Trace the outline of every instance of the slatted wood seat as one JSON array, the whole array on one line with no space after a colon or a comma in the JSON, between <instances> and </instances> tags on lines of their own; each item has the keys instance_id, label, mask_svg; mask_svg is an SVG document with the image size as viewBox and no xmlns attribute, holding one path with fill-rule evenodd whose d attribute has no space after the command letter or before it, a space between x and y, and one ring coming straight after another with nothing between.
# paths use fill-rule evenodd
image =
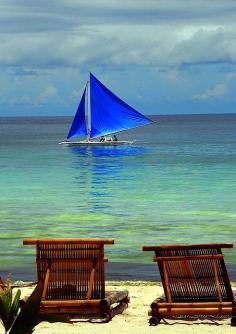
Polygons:
<instances>
[{"instance_id":1,"label":"slatted wood seat","mask_svg":"<svg viewBox=\"0 0 236 334\"><path fill-rule=\"evenodd\" d=\"M176 316L195 316L200 317L210 315L228 316L232 317L231 324L234 325L236 321L236 306L233 294L221 249L224 248L232 248L234 244L206 244L184 245L143 246L143 251L155 251L154 261L158 263L164 291L164 297L155 299L151 305L151 309L148 314L152 316L149 321L151 325L157 325L162 318Z\"/></svg>"},{"instance_id":2,"label":"slatted wood seat","mask_svg":"<svg viewBox=\"0 0 236 334\"><path fill-rule=\"evenodd\" d=\"M76 316L86 317L111 319L114 315L122 312L128 305L128 292L127 290L110 293L105 293L105 268L104 264L107 260L104 256L104 244L114 244L114 239L82 238L84 239L71 238L67 239L59 238L54 239L23 239L23 245L36 245L37 280L44 282L40 313L57 313L76 314Z\"/></svg>"}]
</instances>

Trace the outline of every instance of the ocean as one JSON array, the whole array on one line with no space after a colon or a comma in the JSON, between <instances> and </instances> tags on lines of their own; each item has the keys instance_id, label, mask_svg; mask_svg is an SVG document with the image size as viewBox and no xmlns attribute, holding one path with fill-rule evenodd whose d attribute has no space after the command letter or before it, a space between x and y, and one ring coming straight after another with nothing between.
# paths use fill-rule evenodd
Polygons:
<instances>
[{"instance_id":1,"label":"ocean","mask_svg":"<svg viewBox=\"0 0 236 334\"><path fill-rule=\"evenodd\" d=\"M106 246L106 254L109 258L108 277L123 279L155 279L158 270L152 262L153 254L148 252L142 252L142 245L155 244L225 242L234 242L236 238L236 114L202 115L151 116L155 123L119 134L119 138L136 140L135 145L118 147L68 147L57 144L65 138L72 121L71 117L0 118L0 244L0 273L10 272L13 279L35 279L35 247L22 245L22 239L26 237L110 237L115 239L115 245ZM227 265L230 269L231 278L236 279L236 248L224 250Z\"/></svg>"}]
</instances>

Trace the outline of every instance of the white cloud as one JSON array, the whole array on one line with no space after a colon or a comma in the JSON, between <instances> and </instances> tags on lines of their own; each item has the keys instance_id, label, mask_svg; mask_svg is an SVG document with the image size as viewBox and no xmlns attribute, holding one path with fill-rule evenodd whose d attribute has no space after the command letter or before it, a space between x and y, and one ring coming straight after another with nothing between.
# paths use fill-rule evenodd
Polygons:
<instances>
[{"instance_id":1,"label":"white cloud","mask_svg":"<svg viewBox=\"0 0 236 334\"><path fill-rule=\"evenodd\" d=\"M166 27L155 25L146 25L142 26L138 25L126 26L122 25L110 26L86 26L70 33L66 32L57 32L45 34L19 34L11 36L7 35L2 39L0 55L0 64L3 66L26 66L30 69L36 69L62 67L81 67L85 66L89 67L94 64L110 66L131 65L162 66L178 66L184 64L207 63L236 63L236 25L230 30L225 28L214 26L198 27L200 26L184 27L176 27L172 26Z\"/></svg>"},{"instance_id":2,"label":"white cloud","mask_svg":"<svg viewBox=\"0 0 236 334\"><path fill-rule=\"evenodd\" d=\"M37 73L37 69L61 67L89 67L94 64L102 66L144 65L149 66L178 66L182 64L209 63L236 63L236 23L234 18L235 2L231 1L214 1L214 7L211 0L187 1L180 0L162 1L148 0L144 2L140 0L128 0L124 3L117 0L101 0L93 2L82 0L75 1L71 0L33 2L29 0L19 1L3 1L0 12L0 40L1 44L0 57L0 65L5 66L24 67L27 71L18 72L23 75Z\"/></svg>"},{"instance_id":3,"label":"white cloud","mask_svg":"<svg viewBox=\"0 0 236 334\"><path fill-rule=\"evenodd\" d=\"M80 99L83 93L84 89L83 87L83 89L75 90L73 90L70 96L70 98L73 102L74 100L76 101Z\"/></svg>"},{"instance_id":4,"label":"white cloud","mask_svg":"<svg viewBox=\"0 0 236 334\"><path fill-rule=\"evenodd\" d=\"M231 72L227 74L227 81L229 81L233 80L236 76L236 72Z\"/></svg>"},{"instance_id":5,"label":"white cloud","mask_svg":"<svg viewBox=\"0 0 236 334\"><path fill-rule=\"evenodd\" d=\"M25 94L20 98L20 102L23 104L31 104L32 102L32 101L29 95Z\"/></svg>"},{"instance_id":6,"label":"white cloud","mask_svg":"<svg viewBox=\"0 0 236 334\"><path fill-rule=\"evenodd\" d=\"M39 96L36 102L37 105L43 104L47 102L54 102L56 98L57 101L60 98L56 87L52 85L49 85Z\"/></svg>"},{"instance_id":7,"label":"white cloud","mask_svg":"<svg viewBox=\"0 0 236 334\"><path fill-rule=\"evenodd\" d=\"M157 85L158 97L159 101L168 94L171 98L173 92L174 99L189 97L195 95L195 99L208 100L228 98L232 92L234 73L221 71L222 64L232 72L236 63L236 23L235 19L236 1L208 0L127 0L123 2L119 0L98 0L94 1L80 0L43 0L39 1L25 0L1 0L0 5L0 64L1 74L0 83L2 96L21 96L16 103L23 99L24 94L31 96L33 106L56 103L65 107L66 103L74 103L83 92L78 90L81 81L90 70L101 77L104 83L121 79L122 69L127 77L134 73L133 79L123 83L124 90L130 94L132 83L142 77L143 86ZM213 72L208 78L205 69ZM197 66L201 64L215 64L212 66ZM193 73L194 70L200 71L195 77ZM156 98L156 92L150 100ZM160 75L161 70L166 73ZM117 88L121 84L116 82ZM62 93L60 98L58 89Z\"/></svg>"},{"instance_id":8,"label":"white cloud","mask_svg":"<svg viewBox=\"0 0 236 334\"><path fill-rule=\"evenodd\" d=\"M10 97L6 98L5 99L4 104L11 105L11 106L15 105L20 106L18 105L23 105L27 106L28 105L32 105L32 100L30 96L26 94L24 94L24 95L16 97L8 98Z\"/></svg>"},{"instance_id":9,"label":"white cloud","mask_svg":"<svg viewBox=\"0 0 236 334\"><path fill-rule=\"evenodd\" d=\"M213 89L205 90L207 91L203 93L195 96L195 99L198 100L218 99L221 99L226 93L228 89L227 84L225 83L224 83L216 85Z\"/></svg>"},{"instance_id":10,"label":"white cloud","mask_svg":"<svg viewBox=\"0 0 236 334\"><path fill-rule=\"evenodd\" d=\"M230 88L231 81L236 77L236 72L231 72L226 75L226 78L224 83L217 84L214 88L211 89L208 89L203 93L195 95L194 98L196 100L202 100L217 99L221 99L229 92Z\"/></svg>"},{"instance_id":11,"label":"white cloud","mask_svg":"<svg viewBox=\"0 0 236 334\"><path fill-rule=\"evenodd\" d=\"M102 24L106 23L115 24L132 24L159 23L161 22L165 24L183 22L191 23L196 22L200 23L214 21L219 24L222 22L234 21L234 13L236 5L234 0L215 0L213 5L211 0L200 0L196 1L192 0L128 0L124 1L116 0L98 0L94 1L80 0L52 0L48 1L44 0L39 1L25 0L2 0L0 6L0 14L2 27L1 31L29 32L30 31L38 32L43 31L53 31L67 29L80 25Z\"/></svg>"}]
</instances>

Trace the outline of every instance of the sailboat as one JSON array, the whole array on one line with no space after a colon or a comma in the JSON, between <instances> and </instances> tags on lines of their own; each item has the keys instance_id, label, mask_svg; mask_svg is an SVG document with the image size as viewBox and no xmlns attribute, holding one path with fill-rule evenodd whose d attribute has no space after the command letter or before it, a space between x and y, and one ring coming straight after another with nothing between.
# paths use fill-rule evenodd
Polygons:
<instances>
[{"instance_id":1,"label":"sailboat","mask_svg":"<svg viewBox=\"0 0 236 334\"><path fill-rule=\"evenodd\" d=\"M66 140L59 144L74 145L102 145L128 145L133 143L135 141L121 140L117 140L116 133L129 129L152 123L152 120L138 112L114 94L107 88L90 72L90 79L87 83L76 113L68 133ZM70 140L76 137L87 137L82 140Z\"/></svg>"}]
</instances>

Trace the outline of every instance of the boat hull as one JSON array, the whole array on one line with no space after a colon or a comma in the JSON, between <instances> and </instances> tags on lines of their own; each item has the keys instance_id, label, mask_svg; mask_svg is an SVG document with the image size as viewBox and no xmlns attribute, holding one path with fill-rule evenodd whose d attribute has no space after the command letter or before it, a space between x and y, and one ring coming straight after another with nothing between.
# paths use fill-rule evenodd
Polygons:
<instances>
[{"instance_id":1,"label":"boat hull","mask_svg":"<svg viewBox=\"0 0 236 334\"><path fill-rule=\"evenodd\" d=\"M135 142L133 141L106 141L102 142L98 141L64 141L59 143L60 144L68 146L114 146L127 145L131 145Z\"/></svg>"}]
</instances>

